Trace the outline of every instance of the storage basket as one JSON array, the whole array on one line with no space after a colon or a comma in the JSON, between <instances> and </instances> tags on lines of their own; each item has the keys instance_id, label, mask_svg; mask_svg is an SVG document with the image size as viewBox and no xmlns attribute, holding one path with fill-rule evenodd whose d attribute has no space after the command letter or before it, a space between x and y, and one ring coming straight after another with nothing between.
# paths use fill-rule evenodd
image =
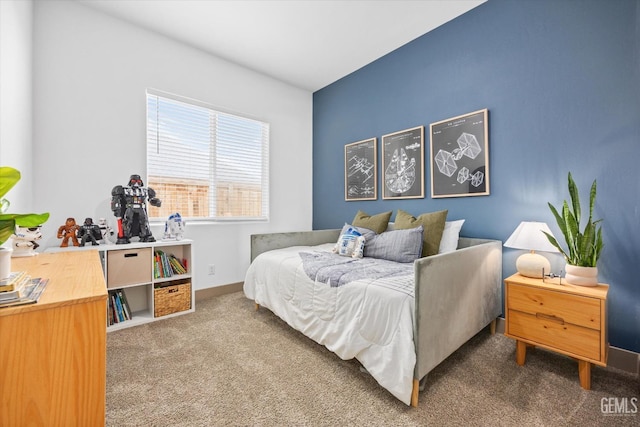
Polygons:
<instances>
[{"instance_id":1,"label":"storage basket","mask_svg":"<svg viewBox=\"0 0 640 427\"><path fill-rule=\"evenodd\" d=\"M154 317L159 317L178 312L189 310L191 307L191 282L179 283L172 282L168 284L154 289Z\"/></svg>"},{"instance_id":2,"label":"storage basket","mask_svg":"<svg viewBox=\"0 0 640 427\"><path fill-rule=\"evenodd\" d=\"M148 283L152 281L151 261L152 253L151 248L136 248L132 249L112 250L107 251L107 280L108 288L118 288L124 286Z\"/></svg>"}]
</instances>

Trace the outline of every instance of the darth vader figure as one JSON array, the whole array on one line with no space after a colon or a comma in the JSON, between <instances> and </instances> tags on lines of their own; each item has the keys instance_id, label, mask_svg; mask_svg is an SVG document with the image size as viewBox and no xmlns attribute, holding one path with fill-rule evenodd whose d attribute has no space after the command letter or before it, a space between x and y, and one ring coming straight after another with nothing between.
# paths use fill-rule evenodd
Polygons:
<instances>
[{"instance_id":1,"label":"darth vader figure","mask_svg":"<svg viewBox=\"0 0 640 427\"><path fill-rule=\"evenodd\" d=\"M150 231L146 205L148 201L152 206L161 207L161 202L152 188L145 187L139 175L131 175L130 179L127 186L117 186L112 189L112 197L111 208L117 219L117 227L118 231L116 244L124 244L129 243L132 237L138 236L140 242L154 242L155 239Z\"/></svg>"}]
</instances>

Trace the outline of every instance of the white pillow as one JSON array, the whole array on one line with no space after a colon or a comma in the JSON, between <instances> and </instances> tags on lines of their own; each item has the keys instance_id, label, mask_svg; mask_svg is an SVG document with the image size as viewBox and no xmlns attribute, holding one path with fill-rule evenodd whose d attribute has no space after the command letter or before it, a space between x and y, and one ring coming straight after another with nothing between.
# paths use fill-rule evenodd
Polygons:
<instances>
[{"instance_id":1,"label":"white pillow","mask_svg":"<svg viewBox=\"0 0 640 427\"><path fill-rule=\"evenodd\" d=\"M445 226L439 248L439 253L444 253L456 251L458 242L459 236L460 231L465 221L463 218L462 220L450 221L445 222Z\"/></svg>"}]
</instances>

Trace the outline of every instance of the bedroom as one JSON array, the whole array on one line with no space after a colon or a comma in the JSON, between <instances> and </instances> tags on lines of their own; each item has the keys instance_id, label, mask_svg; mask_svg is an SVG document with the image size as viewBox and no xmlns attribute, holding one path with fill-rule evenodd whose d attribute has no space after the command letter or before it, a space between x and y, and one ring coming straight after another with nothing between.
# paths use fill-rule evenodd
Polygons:
<instances>
[{"instance_id":1,"label":"bedroom","mask_svg":"<svg viewBox=\"0 0 640 427\"><path fill-rule=\"evenodd\" d=\"M197 252L211 257L198 262L199 290L240 282L248 265L250 233L336 227L361 209L372 213L398 207L415 214L448 206L451 218L466 218L463 234L505 240L520 221L531 218L552 222L546 202L557 203L565 198L565 174L571 170L583 189L595 178L599 186L597 214L604 218L605 249L600 279L611 285L609 327L610 345L634 353L640 352L640 298L634 272L640 254L632 236L640 235L639 192L635 173L639 149L638 2L592 1L577 8L573 2L525 2L526 7L515 7L512 2L490 1L451 23L315 94L266 77L73 3L35 2L32 41L29 35L23 44L33 47L33 73L29 65L17 70L18 87L2 72L2 136L0 154L3 164L13 164L23 171L22 192L11 196L14 206L54 212L44 231L49 237L69 212L91 215L108 210L109 189L144 168L144 150L131 150L130 143L144 137L143 101L138 100L148 85L196 98L211 99L215 104L264 116L272 123L272 138L283 142L272 147L272 170L285 170L289 173L272 175L273 192L270 224L210 225L205 231L194 226L190 231L199 233ZM407 201L344 202L343 181L343 144L470 112L483 107L490 110L491 195L487 197L437 200L429 198ZM459 43L474 65L453 58L444 43ZM504 249L504 277L514 272L516 251ZM437 57L446 71L426 68L427 56ZM480 33L473 50L463 45L470 33ZM393 78L398 63L405 74L412 67L420 72ZM212 278L204 269L211 260L219 267ZM366 94L367 103L355 104L356 94ZM229 82L222 87L211 82L211 76ZM300 161L291 164L288 159L294 149ZM251 81L253 93L246 93L244 81ZM82 199L67 196L71 191L83 195ZM423 77L434 72L433 84ZM33 93L32 108L24 102ZM23 125L32 112L34 122ZM396 108L398 96L404 107ZM56 238L44 243L57 245Z\"/></svg>"}]
</instances>

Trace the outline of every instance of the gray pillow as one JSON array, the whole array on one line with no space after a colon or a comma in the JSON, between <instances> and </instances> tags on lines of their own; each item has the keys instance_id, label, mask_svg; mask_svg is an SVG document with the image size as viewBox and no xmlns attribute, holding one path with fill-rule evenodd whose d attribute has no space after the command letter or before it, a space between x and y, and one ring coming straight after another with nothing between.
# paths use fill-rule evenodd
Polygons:
<instances>
[{"instance_id":1,"label":"gray pillow","mask_svg":"<svg viewBox=\"0 0 640 427\"><path fill-rule=\"evenodd\" d=\"M383 259L403 263L412 262L421 257L423 241L423 226L418 226L416 228L388 231L376 235L372 238L366 240L364 251L364 256Z\"/></svg>"},{"instance_id":2,"label":"gray pillow","mask_svg":"<svg viewBox=\"0 0 640 427\"><path fill-rule=\"evenodd\" d=\"M351 225L347 223L345 223L340 233L340 235L341 235L345 234L350 227L357 229L357 231L361 233L361 235L365 237L365 241L367 241L367 242L373 238L376 234L373 230L363 227Z\"/></svg>"}]
</instances>

